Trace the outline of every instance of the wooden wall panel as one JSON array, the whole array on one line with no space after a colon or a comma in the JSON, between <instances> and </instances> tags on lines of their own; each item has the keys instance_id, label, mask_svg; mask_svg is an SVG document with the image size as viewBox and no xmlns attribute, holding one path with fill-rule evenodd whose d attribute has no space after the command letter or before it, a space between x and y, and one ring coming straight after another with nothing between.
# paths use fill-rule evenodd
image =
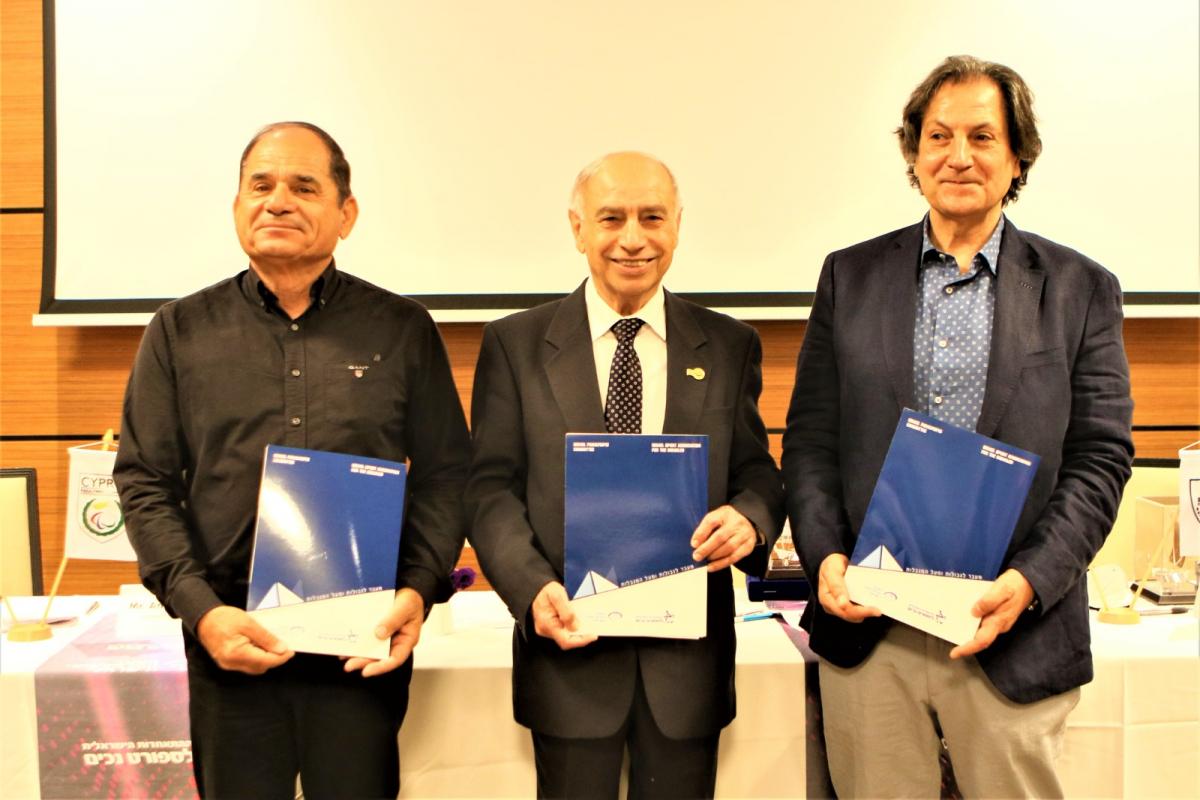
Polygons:
<instances>
[{"instance_id":1,"label":"wooden wall panel","mask_svg":"<svg viewBox=\"0 0 1200 800\"><path fill-rule=\"evenodd\" d=\"M75 442L55 439L61 436L93 436L118 423L124 386L141 333L141 328L33 328L29 321L37 309L41 275L41 213L0 215L0 437L0 466L32 466L38 470L45 580L51 580L62 553L67 469L66 448ZM1180 447L1200 437L1200 319L1136 319L1125 322L1125 337L1131 364L1135 402L1135 426L1172 427L1176 430L1134 430L1139 457L1173 458ZM40 0L3 0L0 12L0 204L5 210L39 208L42 204L42 84ZM804 333L805 322L754 322L763 339L764 387L760 405L770 433L771 452L778 459L796 359ZM441 325L464 407L469 416L473 373L483 326L475 323ZM63 584L66 593L112 592L121 583L137 580L134 566L120 563L76 562L69 567ZM473 552L465 551L462 563L475 565Z\"/></svg>"},{"instance_id":2,"label":"wooden wall panel","mask_svg":"<svg viewBox=\"0 0 1200 800\"><path fill-rule=\"evenodd\" d=\"M41 277L42 216L38 214L0 214L0 245L3 249L3 270L0 282L0 386L4 387L0 404L0 435L97 434L118 426L123 391L142 330L136 327L34 328L30 321L38 309Z\"/></svg>"},{"instance_id":3,"label":"wooden wall panel","mask_svg":"<svg viewBox=\"0 0 1200 800\"><path fill-rule=\"evenodd\" d=\"M1200 319L1126 319L1124 330L1126 351L1130 362L1132 387L1135 404L1134 426L1200 426ZM1191 439L1200 438L1199 433Z\"/></svg>"},{"instance_id":4,"label":"wooden wall panel","mask_svg":"<svg viewBox=\"0 0 1200 800\"><path fill-rule=\"evenodd\" d=\"M0 5L0 54L3 60L0 77L0 205L4 208L42 206L43 145L42 118L43 75L42 62L42 5L40 0L4 0Z\"/></svg>"},{"instance_id":5,"label":"wooden wall panel","mask_svg":"<svg viewBox=\"0 0 1200 800\"><path fill-rule=\"evenodd\" d=\"M66 518L66 495L69 465L66 449L83 441L5 441L0 443L0 465L7 467L34 467L37 471L40 533L41 537L43 584L48 593L63 554ZM137 571L135 563L86 560L74 560L69 563L60 588L61 595L115 593L121 583L138 583Z\"/></svg>"}]
</instances>

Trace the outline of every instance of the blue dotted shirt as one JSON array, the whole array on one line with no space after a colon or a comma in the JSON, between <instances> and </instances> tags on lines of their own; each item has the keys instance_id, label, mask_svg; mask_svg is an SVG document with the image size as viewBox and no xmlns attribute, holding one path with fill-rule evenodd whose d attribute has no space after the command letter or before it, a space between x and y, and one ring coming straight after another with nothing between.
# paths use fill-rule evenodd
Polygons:
<instances>
[{"instance_id":1,"label":"blue dotted shirt","mask_svg":"<svg viewBox=\"0 0 1200 800\"><path fill-rule=\"evenodd\" d=\"M975 429L980 415L986 383L995 300L995 278L998 255L1005 219L1002 215L992 235L974 259L969 272L962 274L954 257L938 250L930 240L928 215L925 220L919 280L920 303L915 324L913 373L917 410L940 420L971 430Z\"/></svg>"}]
</instances>

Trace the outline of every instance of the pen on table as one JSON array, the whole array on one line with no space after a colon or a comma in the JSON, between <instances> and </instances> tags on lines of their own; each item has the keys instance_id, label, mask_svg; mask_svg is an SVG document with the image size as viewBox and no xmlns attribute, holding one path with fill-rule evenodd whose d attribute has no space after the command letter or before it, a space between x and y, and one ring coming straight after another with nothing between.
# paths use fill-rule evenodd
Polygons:
<instances>
[{"instance_id":1,"label":"pen on table","mask_svg":"<svg viewBox=\"0 0 1200 800\"><path fill-rule=\"evenodd\" d=\"M1170 615L1187 613L1191 608L1187 606L1174 606L1170 607L1161 607L1137 612L1142 616Z\"/></svg>"},{"instance_id":2,"label":"pen on table","mask_svg":"<svg viewBox=\"0 0 1200 800\"><path fill-rule=\"evenodd\" d=\"M742 617L737 618L744 622L771 618L774 616L774 612L770 611L764 611L762 612L755 612L741 616Z\"/></svg>"}]
</instances>

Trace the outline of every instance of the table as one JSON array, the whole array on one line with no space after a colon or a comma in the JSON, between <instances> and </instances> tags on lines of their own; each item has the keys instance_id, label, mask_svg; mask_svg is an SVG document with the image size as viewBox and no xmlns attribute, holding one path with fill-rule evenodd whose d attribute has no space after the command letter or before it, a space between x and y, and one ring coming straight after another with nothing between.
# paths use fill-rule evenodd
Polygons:
<instances>
[{"instance_id":1,"label":"table","mask_svg":"<svg viewBox=\"0 0 1200 800\"><path fill-rule=\"evenodd\" d=\"M1070 717L1060 769L1068 797L1200 797L1200 621L1190 615L1145 618L1139 626L1121 627L1092 623L1097 679L1083 689L1080 704ZM402 797L531 797L535 781L529 733L511 720L511 622L494 594L467 591L431 614L417 649L410 708L400 736ZM721 737L717 797L793 797L818 794L821 782L804 755L820 734L806 735L805 661L778 621L738 622L738 717ZM80 632L94 624L102 609L72 628L57 630L53 641L22 645L0 643L0 798L27 798L39 796L33 670Z\"/></svg>"},{"instance_id":2,"label":"table","mask_svg":"<svg viewBox=\"0 0 1200 800\"><path fill-rule=\"evenodd\" d=\"M1145 617L1135 626L1102 625L1091 612L1095 681L1083 687L1080 703L1068 718L1066 740L1059 768L1068 797L1200 798L1200 620L1193 614Z\"/></svg>"},{"instance_id":3,"label":"table","mask_svg":"<svg viewBox=\"0 0 1200 800\"><path fill-rule=\"evenodd\" d=\"M448 607L436 608L417 647L410 708L400 735L402 797L488 796L532 798L536 788L530 732L513 722L511 700L511 619L494 593L470 592L457 594ZM718 797L792 797L803 795L806 780L804 660L775 620L737 623L738 641L736 682L738 717L721 738L717 787Z\"/></svg>"},{"instance_id":4,"label":"table","mask_svg":"<svg viewBox=\"0 0 1200 800\"><path fill-rule=\"evenodd\" d=\"M536 789L530 733L511 719L511 619L494 593L469 592L457 594L450 604L434 608L416 651L409 710L400 735L402 797L532 797ZM738 718L722 737L719 755L718 792L725 797L793 797L804 793L806 774L804 659L775 620L738 623ZM100 608L72 626L56 628L53 640L30 644L0 644L0 798L31 798L39 796L38 752L34 670L118 608L117 598L100 598Z\"/></svg>"}]
</instances>

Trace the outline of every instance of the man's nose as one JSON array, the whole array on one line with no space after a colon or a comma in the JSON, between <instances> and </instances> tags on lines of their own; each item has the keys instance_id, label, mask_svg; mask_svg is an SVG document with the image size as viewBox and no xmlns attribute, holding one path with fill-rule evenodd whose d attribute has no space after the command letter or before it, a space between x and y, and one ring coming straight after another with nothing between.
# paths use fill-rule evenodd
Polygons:
<instances>
[{"instance_id":1,"label":"man's nose","mask_svg":"<svg viewBox=\"0 0 1200 800\"><path fill-rule=\"evenodd\" d=\"M967 136L956 136L951 145L949 160L950 166L960 169L964 169L968 168L972 165L973 161L970 138Z\"/></svg>"},{"instance_id":2,"label":"man's nose","mask_svg":"<svg viewBox=\"0 0 1200 800\"><path fill-rule=\"evenodd\" d=\"M293 208L293 203L294 199L290 190L287 186L281 183L276 185L267 197L265 207L267 211L273 214L281 214L290 212Z\"/></svg>"},{"instance_id":3,"label":"man's nose","mask_svg":"<svg viewBox=\"0 0 1200 800\"><path fill-rule=\"evenodd\" d=\"M635 253L641 250L645 245L645 235L639 220L631 220L626 223L622 229L619 242L622 248L629 253Z\"/></svg>"}]
</instances>

